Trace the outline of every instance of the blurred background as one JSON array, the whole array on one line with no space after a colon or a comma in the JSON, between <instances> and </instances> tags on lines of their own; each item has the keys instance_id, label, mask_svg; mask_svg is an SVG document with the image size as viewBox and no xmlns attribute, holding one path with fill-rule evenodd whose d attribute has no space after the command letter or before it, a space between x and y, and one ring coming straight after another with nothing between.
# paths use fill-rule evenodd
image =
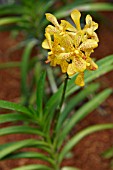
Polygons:
<instances>
[{"instance_id":1,"label":"blurred background","mask_svg":"<svg viewBox=\"0 0 113 170\"><path fill-rule=\"evenodd\" d=\"M107 1L99 0L0 0L0 99L15 102L20 102L25 105L31 104L35 104L35 94L36 92L35 85L38 80L40 73L45 69L47 69L47 74L51 76L57 76L57 86L59 86L63 80L64 76L61 76L59 68L50 70L46 64L45 66L45 61L47 56L47 52L41 48L41 44L44 38L44 34L45 28L48 23L45 17L45 13L48 12L53 13L59 20L63 18L71 22L70 15L71 10L75 8L81 11L82 15L81 20L81 25L84 26L85 22L84 22L86 14L91 14L94 21L100 24L97 32L100 41L99 46L95 51L92 56L93 60L98 60L107 56L113 54L113 0L105 0ZM77 167L76 166L82 170L91 170L91 168L98 170L111 170L112 159L105 159L101 157L101 153L106 149L113 145L113 130L109 131L99 132L95 134L89 135L86 139L81 141L77 146L77 147L73 149L74 157L67 160L62 164L64 164ZM113 123L113 94L101 106L86 118L82 121L78 127L78 130L86 126L101 123ZM95 82L100 82L101 86L100 90L109 87L113 88L113 70L96 79ZM29 159L21 159L17 161L0 161L0 170L9 170L15 165L23 165L29 162ZM49 97L52 93L56 91L57 87L50 83L48 79L47 88L47 93ZM3 143L11 140L13 137L12 135L5 137L0 137L0 142ZM22 138L21 134L16 136L15 138ZM51 92L49 85L54 90ZM35 159L33 163L38 162ZM75 132L73 130L72 134Z\"/></svg>"}]
</instances>

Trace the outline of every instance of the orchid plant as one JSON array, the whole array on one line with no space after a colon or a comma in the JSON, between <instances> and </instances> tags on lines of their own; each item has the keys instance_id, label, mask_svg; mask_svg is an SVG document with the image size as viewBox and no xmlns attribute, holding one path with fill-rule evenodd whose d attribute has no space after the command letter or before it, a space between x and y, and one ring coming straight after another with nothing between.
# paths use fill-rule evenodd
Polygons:
<instances>
[{"instance_id":1,"label":"orchid plant","mask_svg":"<svg viewBox=\"0 0 113 170\"><path fill-rule=\"evenodd\" d=\"M73 167L62 167L62 162L66 157L66 156L77 143L84 137L94 132L113 128L113 124L109 124L95 125L87 127L70 137L70 131L84 118L92 111L98 107L112 92L112 89L108 88L99 93L95 95L96 92L99 88L99 83L94 83L88 84L101 75L113 69L113 55L107 57L95 63L91 57L91 54L98 45L99 40L97 35L94 31L98 28L98 24L93 21L91 16L89 15L86 16L86 24L82 30L80 23L80 19L81 13L77 10L73 10L71 13L71 17L75 24L76 28L67 21L61 19L61 23L59 24L55 16L49 13L46 14L46 18L54 25L49 25L46 27L45 34L46 39L42 42L42 47L49 50L47 59L45 63L50 63L51 66L55 66L59 65L63 73L67 74L64 83L58 89L55 93L45 100L44 96L47 96L46 85L47 80L45 71L40 73L40 77L37 83L36 103L27 107L23 106L19 104L0 100L0 107L5 109L12 110L12 113L2 114L0 116L0 123L13 122L12 126L1 128L0 135L14 134L17 133L34 134L37 138L21 140L14 142L5 143L0 145L0 160L11 159L28 158L32 158L41 159L47 163L25 165L21 167L14 167L14 170L76 170L79 168ZM94 94L94 97L83 105L75 112L74 108L81 102L83 102L89 94ZM28 148L32 147L37 148L43 150L42 152L32 151L22 151L21 148ZM18 125L15 125L14 122L22 122ZM88 85L84 88L80 88L86 84ZM71 114L72 109L75 113ZM74 93L80 90L76 95Z\"/></svg>"}]
</instances>

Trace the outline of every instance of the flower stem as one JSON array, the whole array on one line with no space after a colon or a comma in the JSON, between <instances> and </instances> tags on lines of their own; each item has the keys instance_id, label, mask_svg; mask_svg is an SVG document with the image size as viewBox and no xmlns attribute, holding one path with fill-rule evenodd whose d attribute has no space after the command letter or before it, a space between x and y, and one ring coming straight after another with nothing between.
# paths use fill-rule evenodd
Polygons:
<instances>
[{"instance_id":1,"label":"flower stem","mask_svg":"<svg viewBox=\"0 0 113 170\"><path fill-rule=\"evenodd\" d=\"M59 113L61 111L62 107L65 97L66 90L67 84L69 77L67 73L66 72L66 77L64 83L63 91L60 104L59 107Z\"/></svg>"},{"instance_id":2,"label":"flower stem","mask_svg":"<svg viewBox=\"0 0 113 170\"><path fill-rule=\"evenodd\" d=\"M54 118L54 127L52 139L53 141L56 133L56 128L57 124L61 111L62 107L65 97L66 90L67 84L69 77L67 73L66 72L66 77L64 83L63 90L60 103L59 106L58 110L57 108L57 113Z\"/></svg>"}]
</instances>

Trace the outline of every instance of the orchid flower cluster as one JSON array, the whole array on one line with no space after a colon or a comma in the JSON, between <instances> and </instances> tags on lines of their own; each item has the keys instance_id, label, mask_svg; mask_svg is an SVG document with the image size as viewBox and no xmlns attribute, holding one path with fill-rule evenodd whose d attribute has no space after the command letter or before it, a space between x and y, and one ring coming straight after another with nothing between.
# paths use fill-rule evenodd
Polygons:
<instances>
[{"instance_id":1,"label":"orchid flower cluster","mask_svg":"<svg viewBox=\"0 0 113 170\"><path fill-rule=\"evenodd\" d=\"M74 74L78 73L77 78L76 76L75 84L79 85L80 86L84 86L84 71L87 70L96 70L98 67L95 62L91 59L90 55L98 45L99 40L97 35L94 31L98 28L98 24L93 21L92 22L92 17L89 15L86 16L86 24L83 29L81 28L80 21L81 13L77 10L73 10L71 13L71 17L76 27L75 27L65 20L61 20L61 23L59 24L55 16L49 13L46 13L46 17L48 21L49 21L54 25L48 25L45 30L45 35L46 39L43 41L42 46L45 49L51 50L48 53L48 58L46 62L47 63L51 62L50 63L51 66L55 66L60 65L62 72L62 73L66 73L70 76L74 75Z\"/></svg>"}]
</instances>

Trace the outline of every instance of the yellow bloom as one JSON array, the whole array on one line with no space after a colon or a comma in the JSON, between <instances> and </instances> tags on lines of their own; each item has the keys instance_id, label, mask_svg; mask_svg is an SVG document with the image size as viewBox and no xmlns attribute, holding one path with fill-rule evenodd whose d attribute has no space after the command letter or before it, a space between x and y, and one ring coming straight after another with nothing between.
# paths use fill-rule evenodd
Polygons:
<instances>
[{"instance_id":1,"label":"yellow bloom","mask_svg":"<svg viewBox=\"0 0 113 170\"><path fill-rule=\"evenodd\" d=\"M46 14L46 19L52 23L52 25L48 25L45 30L45 35L46 39L42 42L42 47L49 50L48 54L48 58L46 62L46 63L50 62L51 66L55 66L59 65L60 66L63 73L67 73L70 77L71 76L75 74L78 73L75 83L80 86L84 86L84 71L87 70L96 70L98 67L95 62L91 59L90 55L98 45L99 40L97 35L94 31L98 28L98 24L93 21L92 22L92 17L89 15L86 16L86 24L83 29L81 28L80 21L81 13L77 10L73 10L71 13L71 17L75 25L75 27L72 25L67 21L63 20L62 19L60 23L59 24L55 16L49 13Z\"/></svg>"}]
</instances>

